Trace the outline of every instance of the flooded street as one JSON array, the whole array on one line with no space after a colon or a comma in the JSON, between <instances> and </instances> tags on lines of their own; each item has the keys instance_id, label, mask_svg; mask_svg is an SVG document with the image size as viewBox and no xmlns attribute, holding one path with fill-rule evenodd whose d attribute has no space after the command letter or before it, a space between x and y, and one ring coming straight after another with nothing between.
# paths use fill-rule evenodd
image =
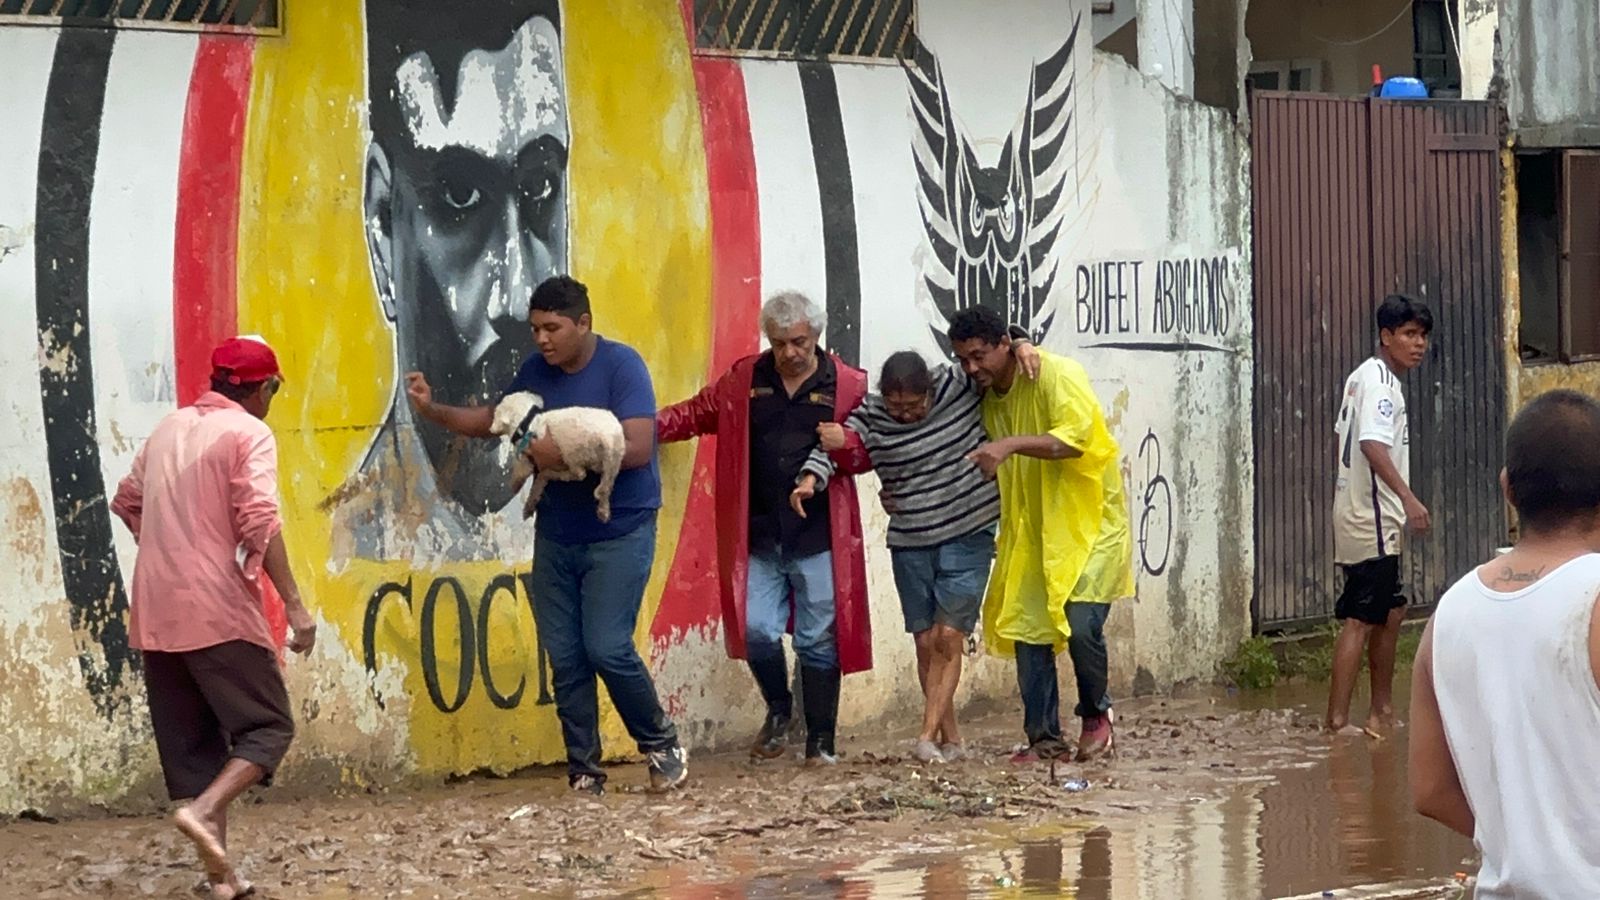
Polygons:
<instances>
[{"instance_id":1,"label":"flooded street","mask_svg":"<svg viewBox=\"0 0 1600 900\"><path fill-rule=\"evenodd\" d=\"M1312 685L1232 698L1210 690L1176 698L1129 701L1120 705L1117 760L1087 767L1009 762L1016 723L1004 716L972 723L974 760L931 768L909 761L902 736L856 736L836 769L807 771L789 762L754 766L735 753L696 756L694 786L666 799L641 792L642 767L618 766L606 798L581 800L567 793L556 770L381 794L329 796L285 788L237 811L233 825L235 853L263 896L302 898L535 896L669 898L897 898L1007 895L1136 898L1342 897L1456 897L1455 873L1473 870L1471 843L1411 813L1406 785L1404 731L1392 740L1328 739L1315 729L1322 687ZM159 817L9 823L0 829L11 889L27 896L173 896L187 892L197 879L186 844Z\"/></svg>"},{"instance_id":2,"label":"flooded street","mask_svg":"<svg viewBox=\"0 0 1600 900\"><path fill-rule=\"evenodd\" d=\"M810 873L768 872L707 884L686 868L661 874L654 886L627 896L685 899L785 897L848 898L927 898L1008 895L1095 898L1153 897L1216 898L1319 896L1331 889L1336 897L1459 897L1456 874L1477 868L1472 843L1412 813L1407 788L1404 731L1391 741L1311 738L1301 754L1287 754L1255 774L1190 753L1184 767L1216 770L1214 789L1188 796L1129 803L1110 802L1091 820L1032 825L1025 816L1008 825L975 829L951 842L928 839L930 844ZM1301 708L1308 717L1325 701L1322 685L1299 685L1240 698L1241 709ZM1158 762L1149 771L1159 776L1175 770Z\"/></svg>"}]
</instances>

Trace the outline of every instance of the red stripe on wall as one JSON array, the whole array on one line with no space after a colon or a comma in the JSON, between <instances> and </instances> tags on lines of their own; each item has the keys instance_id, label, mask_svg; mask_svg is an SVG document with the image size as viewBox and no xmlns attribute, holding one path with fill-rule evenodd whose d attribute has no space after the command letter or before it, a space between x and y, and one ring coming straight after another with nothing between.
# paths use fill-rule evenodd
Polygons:
<instances>
[{"instance_id":1,"label":"red stripe on wall","mask_svg":"<svg viewBox=\"0 0 1600 900\"><path fill-rule=\"evenodd\" d=\"M175 382L179 406L191 404L208 386L210 353L217 343L237 332L237 249L243 139L252 77L253 41L249 38L202 36L199 42L187 98L179 167L174 272Z\"/></svg>"},{"instance_id":2,"label":"red stripe on wall","mask_svg":"<svg viewBox=\"0 0 1600 900\"><path fill-rule=\"evenodd\" d=\"M756 351L761 292L760 225L755 160L747 100L739 64L731 60L702 60L695 63L707 153L712 226L714 330L709 376L719 376L738 359Z\"/></svg>"},{"instance_id":3,"label":"red stripe on wall","mask_svg":"<svg viewBox=\"0 0 1600 900\"><path fill-rule=\"evenodd\" d=\"M178 172L173 298L174 308L175 388L179 406L191 405L209 386L210 354L217 344L238 332L238 233L244 137L252 82L254 41L248 38L208 35L200 37L187 97ZM284 603L268 578L260 578L264 611L272 636L281 651L286 641L287 625Z\"/></svg>"},{"instance_id":4,"label":"red stripe on wall","mask_svg":"<svg viewBox=\"0 0 1600 900\"><path fill-rule=\"evenodd\" d=\"M689 46L692 50L696 42L696 30L694 20L694 0L680 0L680 11L685 23L685 32L688 36Z\"/></svg>"},{"instance_id":5,"label":"red stripe on wall","mask_svg":"<svg viewBox=\"0 0 1600 900\"><path fill-rule=\"evenodd\" d=\"M716 379L737 359L756 351L760 301L760 234L756 172L746 93L738 62L724 59L696 59L694 65L708 169L712 241L713 344L707 379ZM657 643L670 643L689 630L707 626L718 620L720 610L715 541L714 494L700 487L714 483L715 438L702 438L698 445L682 534L701 538L680 541L671 565L664 594L651 630ZM685 14L692 34L692 5L685 0Z\"/></svg>"}]
</instances>

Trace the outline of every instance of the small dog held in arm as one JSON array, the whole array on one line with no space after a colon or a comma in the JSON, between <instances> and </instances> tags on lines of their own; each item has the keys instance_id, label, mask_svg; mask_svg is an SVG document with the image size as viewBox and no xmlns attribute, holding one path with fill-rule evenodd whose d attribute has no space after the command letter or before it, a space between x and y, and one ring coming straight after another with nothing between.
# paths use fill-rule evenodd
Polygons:
<instances>
[{"instance_id":1,"label":"small dog held in arm","mask_svg":"<svg viewBox=\"0 0 1600 900\"><path fill-rule=\"evenodd\" d=\"M597 517L602 523L610 520L610 498L625 450L625 438L621 424L609 410L581 406L547 411L541 396L531 392L515 392L507 395L496 407L490 431L508 440L514 450L513 487L519 490L530 475L537 476L525 502L524 517L532 517L548 481L582 481L592 473L600 477L594 493ZM562 454L563 468L534 470L534 465L524 452L529 442L548 436L553 439Z\"/></svg>"}]
</instances>

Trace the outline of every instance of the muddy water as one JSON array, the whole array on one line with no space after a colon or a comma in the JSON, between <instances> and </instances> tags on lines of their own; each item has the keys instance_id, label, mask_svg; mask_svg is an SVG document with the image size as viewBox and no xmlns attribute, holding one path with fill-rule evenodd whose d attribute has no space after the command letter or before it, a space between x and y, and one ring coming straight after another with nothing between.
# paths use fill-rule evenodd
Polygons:
<instances>
[{"instance_id":1,"label":"muddy water","mask_svg":"<svg viewBox=\"0 0 1600 900\"><path fill-rule=\"evenodd\" d=\"M753 766L739 751L697 754L691 785L668 798L646 794L638 761L616 765L605 798L573 797L557 769L368 793L320 792L291 782L237 806L230 822L230 852L266 898L634 897L679 900L784 897L850 898L1028 896L1187 898L1319 897L1329 889L1341 900L1452 897L1451 875L1470 866L1470 845L1408 811L1403 733L1391 741L1328 740L1316 726L1323 689L1307 686L1236 699L1205 692L1119 704L1119 758L1085 766L1012 763L1009 750L1018 737L1015 711L964 723L970 758L931 769L909 758L907 734L868 728L843 736L844 761L828 769L802 769L795 759ZM59 822L0 821L0 858L7 870L0 897L185 897L200 874L192 849L153 808L128 817L68 817ZM1403 883L1446 888L1418 893L1357 893L1351 887Z\"/></svg>"},{"instance_id":2,"label":"muddy water","mask_svg":"<svg viewBox=\"0 0 1600 900\"><path fill-rule=\"evenodd\" d=\"M919 847L914 833L897 852L851 861L831 860L819 871L782 856L743 860L745 874L708 883L697 878L692 866L665 870L629 896L686 900L783 897L850 898L854 900L1008 895L1090 898L1225 898L1322 896L1347 897L1459 897L1455 874L1476 870L1471 842L1411 812L1407 787L1404 730L1390 740L1334 739L1266 770L1229 772L1221 789L1166 805L1129 804L1083 821L977 826L955 844ZM1322 708L1322 686L1291 687L1226 701L1240 708Z\"/></svg>"}]
</instances>

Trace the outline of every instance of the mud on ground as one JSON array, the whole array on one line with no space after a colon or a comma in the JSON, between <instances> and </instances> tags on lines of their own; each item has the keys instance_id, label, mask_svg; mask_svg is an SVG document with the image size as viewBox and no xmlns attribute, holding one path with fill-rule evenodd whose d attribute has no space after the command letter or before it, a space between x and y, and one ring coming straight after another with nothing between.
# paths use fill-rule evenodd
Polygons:
<instances>
[{"instance_id":1,"label":"mud on ground","mask_svg":"<svg viewBox=\"0 0 1600 900\"><path fill-rule=\"evenodd\" d=\"M995 717L967 726L969 760L931 767L912 761L905 736L844 735L840 766L824 769L802 768L797 757L754 765L738 753L698 755L691 760L691 785L665 797L645 793L645 769L638 763L613 766L604 798L571 795L560 770L543 769L509 778L480 778L416 791L279 800L270 791L237 805L230 822L231 854L262 897L358 897L611 896L652 884L713 882L757 873L815 869L835 860L960 844L981 829L1111 821L1204 798L1307 757L1318 741L1316 719L1302 710L1235 711L1204 699L1132 701L1119 706L1116 760L1086 765L1010 762L1019 723ZM191 848L163 817L12 821L0 828L0 857L7 861L8 892L14 896L182 896L201 879Z\"/></svg>"}]
</instances>

